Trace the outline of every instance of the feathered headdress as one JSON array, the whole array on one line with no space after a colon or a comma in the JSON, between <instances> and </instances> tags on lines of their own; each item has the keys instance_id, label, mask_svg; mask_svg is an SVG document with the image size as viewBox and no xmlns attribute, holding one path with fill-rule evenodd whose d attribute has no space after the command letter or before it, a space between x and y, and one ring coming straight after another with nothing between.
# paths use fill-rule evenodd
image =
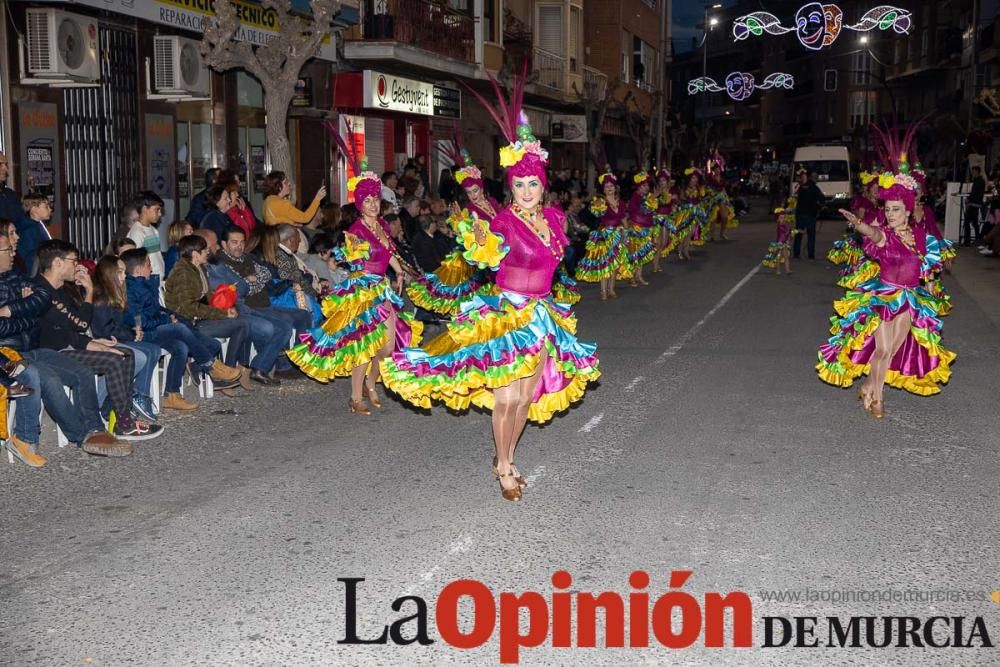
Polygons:
<instances>
[{"instance_id":1,"label":"feathered headdress","mask_svg":"<svg viewBox=\"0 0 1000 667\"><path fill-rule=\"evenodd\" d=\"M343 155L350 170L354 175L347 182L348 193L354 196L355 202L360 203L370 196L381 198L381 180L378 174L368 170L367 161L364 155L360 155L356 145L352 123L345 117L345 124L348 136L346 142L335 121L324 121L324 126L333 138L339 150Z\"/></svg>"},{"instance_id":2,"label":"feathered headdress","mask_svg":"<svg viewBox=\"0 0 1000 667\"><path fill-rule=\"evenodd\" d=\"M441 146L441 153L455 165L460 167L455 173L455 179L458 184L467 189L477 185L482 188L484 184L481 172L476 166L468 150L462 146L462 136L460 128L455 126L452 138Z\"/></svg>"},{"instance_id":3,"label":"feathered headdress","mask_svg":"<svg viewBox=\"0 0 1000 667\"><path fill-rule=\"evenodd\" d=\"M649 178L649 173L644 169L640 169L633 177L633 182L637 185L648 182Z\"/></svg>"},{"instance_id":4,"label":"feathered headdress","mask_svg":"<svg viewBox=\"0 0 1000 667\"><path fill-rule=\"evenodd\" d=\"M507 169L507 179L509 185L513 178L532 175L540 178L543 186L548 186L545 171L548 161L548 153L542 147L540 142L534 135L522 106L527 66L527 61L524 61L521 75L512 77L510 100L506 102L504 92L499 83L490 71L485 70L496 97L496 109L479 93L468 85L463 83L466 89L470 91L490 114L508 141L508 145L500 148L500 165Z\"/></svg>"},{"instance_id":5,"label":"feathered headdress","mask_svg":"<svg viewBox=\"0 0 1000 667\"><path fill-rule=\"evenodd\" d=\"M921 186L911 172L909 161L909 154L914 145L916 133L927 117L926 116L908 126L901 141L899 137L898 123L894 116L892 126L871 125L879 138L878 154L884 170L878 177L879 197L884 201L902 201L908 210L912 211L915 205L916 193Z\"/></svg>"}]
</instances>

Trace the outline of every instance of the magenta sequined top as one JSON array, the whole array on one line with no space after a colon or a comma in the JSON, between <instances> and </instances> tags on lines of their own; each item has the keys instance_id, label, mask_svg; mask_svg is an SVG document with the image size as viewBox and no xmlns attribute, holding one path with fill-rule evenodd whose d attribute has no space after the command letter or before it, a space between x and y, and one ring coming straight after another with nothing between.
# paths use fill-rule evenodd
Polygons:
<instances>
[{"instance_id":1,"label":"magenta sequined top","mask_svg":"<svg viewBox=\"0 0 1000 667\"><path fill-rule=\"evenodd\" d=\"M550 228L550 246L546 245L531 228L508 208L500 212L489 225L491 231L504 236L504 243L510 250L500 263L495 279L496 284L503 290L537 298L544 297L550 293L553 275L563 256L568 241L563 229L565 213L552 207L543 209L543 214Z\"/></svg>"},{"instance_id":2,"label":"magenta sequined top","mask_svg":"<svg viewBox=\"0 0 1000 667\"><path fill-rule=\"evenodd\" d=\"M348 233L352 234L369 243L370 247L368 259L364 263L362 270L367 273L385 276L394 248L386 248L379 240L364 224L360 218L348 228ZM393 245L388 225L384 219L380 218L379 223L391 245Z\"/></svg>"},{"instance_id":3,"label":"magenta sequined top","mask_svg":"<svg viewBox=\"0 0 1000 667\"><path fill-rule=\"evenodd\" d=\"M635 225L642 227L651 227L654 225L653 214L647 212L643 206L644 197L637 191L631 197L627 209L630 222Z\"/></svg>"},{"instance_id":4,"label":"magenta sequined top","mask_svg":"<svg viewBox=\"0 0 1000 667\"><path fill-rule=\"evenodd\" d=\"M493 216L489 214L469 200L466 204L465 208L471 213L476 215L480 219L488 222L492 220ZM491 197L487 196L487 200L495 213L500 212L502 207L498 204L496 200Z\"/></svg>"},{"instance_id":5,"label":"magenta sequined top","mask_svg":"<svg viewBox=\"0 0 1000 667\"><path fill-rule=\"evenodd\" d=\"M617 210L613 209L610 203L605 199L607 209L600 219L600 227L618 227L622 225L624 220L627 215L627 206L619 199Z\"/></svg>"},{"instance_id":6,"label":"magenta sequined top","mask_svg":"<svg viewBox=\"0 0 1000 667\"><path fill-rule=\"evenodd\" d=\"M886 243L880 248L868 238L864 238L864 250L868 256L878 262L880 269L880 280L896 287L914 288L918 286L920 281L922 263L921 256L927 253L926 242L926 236L914 229L914 236L917 253L907 247L896 233L887 226L881 229L886 237Z\"/></svg>"}]
</instances>

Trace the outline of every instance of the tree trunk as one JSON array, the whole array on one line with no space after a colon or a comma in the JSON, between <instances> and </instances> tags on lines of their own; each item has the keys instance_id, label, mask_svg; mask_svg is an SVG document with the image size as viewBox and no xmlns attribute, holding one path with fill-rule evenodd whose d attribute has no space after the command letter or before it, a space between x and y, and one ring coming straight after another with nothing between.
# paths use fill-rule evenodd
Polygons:
<instances>
[{"instance_id":1,"label":"tree trunk","mask_svg":"<svg viewBox=\"0 0 1000 667\"><path fill-rule=\"evenodd\" d=\"M288 137L287 118L290 105L294 92L294 86L283 81L271 89L265 89L266 135L273 170L284 171L291 182L295 177Z\"/></svg>"}]
</instances>

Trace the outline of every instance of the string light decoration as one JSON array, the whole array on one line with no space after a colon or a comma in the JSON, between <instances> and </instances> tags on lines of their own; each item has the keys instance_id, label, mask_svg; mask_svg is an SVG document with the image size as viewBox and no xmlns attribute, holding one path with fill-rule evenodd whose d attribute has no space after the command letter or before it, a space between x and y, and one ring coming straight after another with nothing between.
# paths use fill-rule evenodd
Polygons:
<instances>
[{"instance_id":1,"label":"string light decoration","mask_svg":"<svg viewBox=\"0 0 1000 667\"><path fill-rule=\"evenodd\" d=\"M743 101L749 98L756 89L765 90L775 88L790 90L794 89L794 78L792 74L778 72L767 75L762 82L756 83L753 74L737 71L728 74L724 82L726 86L720 86L712 77L699 77L688 82L688 95L693 95L706 92L720 92L724 91L735 101Z\"/></svg>"},{"instance_id":2,"label":"string light decoration","mask_svg":"<svg viewBox=\"0 0 1000 667\"><path fill-rule=\"evenodd\" d=\"M741 16L734 21L732 30L735 41L740 41L765 34L780 35L794 32L802 45L811 50L820 50L833 44L844 29L860 32L876 30L886 31L891 30L898 34L908 34L912 25L912 14L908 10L888 5L881 5L868 10L857 23L845 25L843 11L838 5L810 2L798 9L793 26L782 25L779 18L768 12L760 11Z\"/></svg>"}]
</instances>

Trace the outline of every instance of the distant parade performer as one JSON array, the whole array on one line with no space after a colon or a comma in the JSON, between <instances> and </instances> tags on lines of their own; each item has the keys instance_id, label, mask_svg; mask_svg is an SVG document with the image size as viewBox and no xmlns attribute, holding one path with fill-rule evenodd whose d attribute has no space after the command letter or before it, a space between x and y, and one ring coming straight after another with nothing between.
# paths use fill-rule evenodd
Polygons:
<instances>
[{"instance_id":1,"label":"distant parade performer","mask_svg":"<svg viewBox=\"0 0 1000 667\"><path fill-rule=\"evenodd\" d=\"M598 177L598 184L602 188L603 196L595 195L590 204L590 212L599 222L598 228L592 230L586 243L584 256L578 264L576 271L576 279L585 282L600 282L601 301L616 297L615 286L616 278L622 266L627 264L627 245L623 224L627 217L626 204L621 201L617 180L609 168Z\"/></svg>"},{"instance_id":2,"label":"distant parade performer","mask_svg":"<svg viewBox=\"0 0 1000 667\"><path fill-rule=\"evenodd\" d=\"M889 167L896 170L879 175L879 197L884 203L884 224L876 226L864 222L855 213L840 209L849 224L862 235L864 252L878 264L878 275L859 285L834 304L837 315L832 318L831 338L820 348L817 370L822 381L848 388L863 374L869 375L858 391L858 398L866 411L877 419L884 416L883 388L885 384L923 396L939 393L940 385L948 382L955 354L941 345L940 301L920 285L928 265L928 236L913 227L912 219L918 185L911 173L904 154L892 141L888 155L895 159Z\"/></svg>"},{"instance_id":3,"label":"distant parade performer","mask_svg":"<svg viewBox=\"0 0 1000 667\"><path fill-rule=\"evenodd\" d=\"M876 224L880 213L877 197L878 190L877 173L862 171L859 175L861 186L861 192L855 194L850 203L850 211L862 221L870 225ZM835 242L832 249L827 253L827 260L834 264L841 266L847 273L851 272L849 268L855 266L864 259L864 253L859 235L852 233L847 233L843 238Z\"/></svg>"},{"instance_id":4,"label":"distant parade performer","mask_svg":"<svg viewBox=\"0 0 1000 667\"><path fill-rule=\"evenodd\" d=\"M351 396L348 407L351 414L371 415L365 396L376 409L382 407L375 388L380 374L379 362L398 348L419 343L423 325L410 314L400 312L404 304L398 293L402 290L404 272L386 221L380 217L382 184L379 175L367 170L364 158L356 159L350 154L355 176L348 181L348 189L360 211L359 219L347 229L344 248L336 250L338 258L348 263L352 269L348 279L331 287L321 300L321 307L327 318L321 325L302 335L299 344L287 352L288 358L312 378L322 382L338 377L351 377ZM396 273L396 284L392 286L385 274L390 266Z\"/></svg>"},{"instance_id":5,"label":"distant parade performer","mask_svg":"<svg viewBox=\"0 0 1000 667\"><path fill-rule=\"evenodd\" d=\"M705 206L707 214L709 240L715 240L715 228L718 224L720 240L729 240L726 234L726 229L736 229L739 225L732 203L726 190L725 180L722 168L721 157L710 158L708 162L709 170L705 185L707 190Z\"/></svg>"},{"instance_id":6,"label":"distant parade performer","mask_svg":"<svg viewBox=\"0 0 1000 667\"><path fill-rule=\"evenodd\" d=\"M466 303L444 333L429 342L424 349L411 347L397 352L383 362L383 380L388 388L405 400L424 409L439 401L454 410L467 410L472 404L491 411L496 455L492 465L504 499L518 502L527 483L514 463L514 452L527 420L543 424L582 398L588 384L600 377L595 345L576 341L576 320L569 308L554 301L550 294L553 274L562 259L568 241L563 230L564 213L556 208L543 208L548 157L531 130L521 108L524 80L515 76L510 104L503 103L499 84L490 76L500 106L497 113L476 93L510 142L499 152L514 202L488 222L475 218L460 228L466 258L480 266L494 268L499 296L477 296Z\"/></svg>"},{"instance_id":7,"label":"distant parade performer","mask_svg":"<svg viewBox=\"0 0 1000 667\"><path fill-rule=\"evenodd\" d=\"M687 179L686 183L680 194L680 202L676 211L674 224L677 229L678 247L678 256L682 261L691 259L690 250L692 245L698 246L704 245L703 234L707 219L703 204L705 192L701 184L701 172L695 167L690 167L684 170L684 175Z\"/></svg>"},{"instance_id":8,"label":"distant parade performer","mask_svg":"<svg viewBox=\"0 0 1000 667\"><path fill-rule=\"evenodd\" d=\"M776 239L769 245L767 253L762 261L764 267L774 269L775 275L780 275L783 269L786 274L791 274L791 242L793 235L798 232L795 228L795 197L790 195L784 206L774 210L776 221Z\"/></svg>"},{"instance_id":9,"label":"distant parade performer","mask_svg":"<svg viewBox=\"0 0 1000 667\"><path fill-rule=\"evenodd\" d=\"M422 267L423 273L408 285L407 294L414 305L427 311L449 317L458 313L464 301L481 291L488 291L491 286L478 279L472 266L463 259L461 249L456 249L443 258L439 266L430 271L428 267ZM501 207L494 199L485 193L482 175L474 163L470 154L461 144L461 138L457 133L444 153L457 165L463 165L455 173L455 181L462 187L467 199L464 208L454 204L447 222L456 232L461 222L474 215L483 220L490 221L499 211Z\"/></svg>"},{"instance_id":10,"label":"distant parade performer","mask_svg":"<svg viewBox=\"0 0 1000 667\"><path fill-rule=\"evenodd\" d=\"M627 259L632 287L649 285L643 275L643 267L654 260L656 253L656 244L654 215L659 205L656 196L650 193L650 176L645 170L641 170L633 176L635 188L628 204L627 211L629 223L627 227Z\"/></svg>"},{"instance_id":11,"label":"distant parade performer","mask_svg":"<svg viewBox=\"0 0 1000 667\"><path fill-rule=\"evenodd\" d=\"M656 246L657 252L653 261L653 273L661 272L660 264L662 259L668 257L675 247L677 242L677 230L673 221L673 216L677 206L677 199L672 187L672 180L670 172L665 169L657 169L656 174L656 185L657 209L654 217L657 231Z\"/></svg>"}]
</instances>

